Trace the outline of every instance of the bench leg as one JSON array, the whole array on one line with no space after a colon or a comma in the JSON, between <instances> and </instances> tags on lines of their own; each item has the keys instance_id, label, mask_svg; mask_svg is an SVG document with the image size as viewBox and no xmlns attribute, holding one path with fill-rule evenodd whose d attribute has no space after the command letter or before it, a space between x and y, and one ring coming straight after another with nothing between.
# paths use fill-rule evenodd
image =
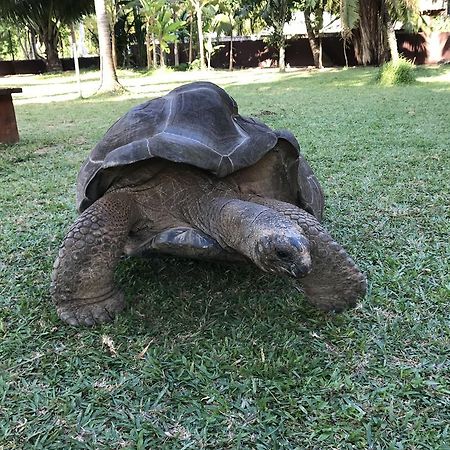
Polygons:
<instances>
[{"instance_id":1,"label":"bench leg","mask_svg":"<svg viewBox=\"0 0 450 450\"><path fill-rule=\"evenodd\" d=\"M14 108L12 100L11 94L6 95L0 95L0 143L15 143L19 141L19 137L16 120Z\"/></svg>"}]
</instances>

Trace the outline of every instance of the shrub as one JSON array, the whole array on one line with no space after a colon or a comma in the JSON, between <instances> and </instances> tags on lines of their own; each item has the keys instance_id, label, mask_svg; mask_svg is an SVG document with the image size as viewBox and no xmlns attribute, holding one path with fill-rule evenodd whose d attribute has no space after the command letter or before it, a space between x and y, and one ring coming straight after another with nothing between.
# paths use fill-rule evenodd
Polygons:
<instances>
[{"instance_id":1,"label":"shrub","mask_svg":"<svg viewBox=\"0 0 450 450\"><path fill-rule=\"evenodd\" d=\"M410 84L415 81L415 68L413 63L408 60L404 58L400 57L398 61L390 61L382 65L377 75L377 80L380 84L390 86L395 85Z\"/></svg>"},{"instance_id":2,"label":"shrub","mask_svg":"<svg viewBox=\"0 0 450 450\"><path fill-rule=\"evenodd\" d=\"M172 68L176 71L183 71L183 72L188 70L189 68L189 63L181 63L177 66L175 66Z\"/></svg>"},{"instance_id":3,"label":"shrub","mask_svg":"<svg viewBox=\"0 0 450 450\"><path fill-rule=\"evenodd\" d=\"M193 71L202 69L201 68L201 63L200 59L196 59L190 63L189 66L189 70L193 70Z\"/></svg>"}]
</instances>

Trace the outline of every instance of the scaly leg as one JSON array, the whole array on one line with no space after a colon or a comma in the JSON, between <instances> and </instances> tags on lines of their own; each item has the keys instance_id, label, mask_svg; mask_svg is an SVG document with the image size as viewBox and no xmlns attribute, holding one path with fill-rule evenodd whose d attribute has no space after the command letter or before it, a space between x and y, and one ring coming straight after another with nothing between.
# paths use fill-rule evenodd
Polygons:
<instances>
[{"instance_id":1,"label":"scaly leg","mask_svg":"<svg viewBox=\"0 0 450 450\"><path fill-rule=\"evenodd\" d=\"M299 280L303 286L306 297L310 302L320 309L325 310L332 310L339 312L356 305L357 299L365 295L367 288L366 279L354 262L341 245L334 240L314 216L291 204L275 200L255 196L251 196L250 200L268 207L279 212L301 227L311 244L312 271L307 275Z\"/></svg>"},{"instance_id":2,"label":"scaly leg","mask_svg":"<svg viewBox=\"0 0 450 450\"><path fill-rule=\"evenodd\" d=\"M55 261L52 277L52 297L57 309L58 316L64 321L72 325L90 325L109 321L124 308L124 302L123 295L115 285L113 280L114 270L122 254L133 219L133 203L128 194L122 192L107 195L99 199L79 216L68 232L59 250L59 255Z\"/></svg>"}]
</instances>

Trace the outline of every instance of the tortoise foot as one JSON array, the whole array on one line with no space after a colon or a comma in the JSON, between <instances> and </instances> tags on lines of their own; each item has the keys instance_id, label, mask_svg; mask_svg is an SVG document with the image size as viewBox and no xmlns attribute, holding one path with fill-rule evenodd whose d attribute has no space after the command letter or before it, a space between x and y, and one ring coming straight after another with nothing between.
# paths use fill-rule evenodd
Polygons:
<instances>
[{"instance_id":1,"label":"tortoise foot","mask_svg":"<svg viewBox=\"0 0 450 450\"><path fill-rule=\"evenodd\" d=\"M341 281L340 284L337 283L330 286L324 285L318 285L312 284L304 286L304 291L307 301L319 309L326 312L333 312L340 313L344 311L355 307L360 299L364 296L367 290L367 283L366 279L362 273L357 273Z\"/></svg>"},{"instance_id":2,"label":"tortoise foot","mask_svg":"<svg viewBox=\"0 0 450 450\"><path fill-rule=\"evenodd\" d=\"M119 290L115 289L100 297L73 300L69 302L57 305L57 313L59 318L70 325L77 326L91 326L112 321L116 315L124 309L125 304L123 294Z\"/></svg>"}]
</instances>

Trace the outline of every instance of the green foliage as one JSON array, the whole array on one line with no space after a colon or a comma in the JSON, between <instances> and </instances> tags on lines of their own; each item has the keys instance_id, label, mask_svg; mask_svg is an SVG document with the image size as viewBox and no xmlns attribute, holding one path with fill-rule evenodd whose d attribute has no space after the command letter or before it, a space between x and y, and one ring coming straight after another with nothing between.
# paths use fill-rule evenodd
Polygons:
<instances>
[{"instance_id":1,"label":"green foliage","mask_svg":"<svg viewBox=\"0 0 450 450\"><path fill-rule=\"evenodd\" d=\"M45 51L49 70L57 70L61 68L61 64L58 55L58 47L61 39L60 32L63 27L71 24L80 19L83 15L93 11L94 5L92 0L81 0L77 1L67 0L36 0L32 1L20 0L0 0L0 17L21 26L34 30L39 37L40 42L45 46Z\"/></svg>"},{"instance_id":2,"label":"green foliage","mask_svg":"<svg viewBox=\"0 0 450 450\"><path fill-rule=\"evenodd\" d=\"M303 151L326 191L325 226L345 246L367 275L371 292L358 308L340 315L323 314L310 307L290 283L250 267L171 258L123 259L116 275L127 295L127 309L113 323L93 328L74 328L59 322L49 296L50 273L61 240L75 217L75 178L82 161L112 123L134 105L204 75L193 72L164 74L160 79L128 71L119 73L124 85L135 90L121 96L62 101L63 95L73 93L73 76L33 76L0 78L0 84L24 86L24 93L16 96L16 112L22 141L13 146L0 146L0 446L6 450L110 450L114 449L189 450L445 450L449 448L450 379L449 340L450 259L448 210L450 167L447 126L450 107L450 67L422 68L416 85L386 89L372 82L376 68L362 68L315 73L299 70L283 75L269 69L208 73L208 79L223 86L237 100L241 113L259 118L275 129L288 128L298 137ZM98 79L98 72L85 72L86 82Z\"/></svg>"},{"instance_id":3,"label":"green foliage","mask_svg":"<svg viewBox=\"0 0 450 450\"><path fill-rule=\"evenodd\" d=\"M189 70L190 65L188 64L190 63L182 63L177 66L173 67L174 72L175 71L182 72Z\"/></svg>"},{"instance_id":4,"label":"green foliage","mask_svg":"<svg viewBox=\"0 0 450 450\"><path fill-rule=\"evenodd\" d=\"M385 0L390 17L392 21L398 21L402 22L404 28L412 30L417 30L419 25L421 21L420 8L420 0Z\"/></svg>"},{"instance_id":5,"label":"green foliage","mask_svg":"<svg viewBox=\"0 0 450 450\"><path fill-rule=\"evenodd\" d=\"M12 29L12 26L5 24L0 23L0 59L13 59L16 57L18 49L18 44L17 40L16 35Z\"/></svg>"},{"instance_id":6,"label":"green foliage","mask_svg":"<svg viewBox=\"0 0 450 450\"><path fill-rule=\"evenodd\" d=\"M29 25L38 32L40 27L47 28L45 21L53 21L59 25L64 24L68 25L82 17L82 15L92 12L94 9L93 0L80 0L75 2L71 0L36 0L32 1L20 0L0 0L0 17L7 18L20 23L26 26Z\"/></svg>"},{"instance_id":7,"label":"green foliage","mask_svg":"<svg viewBox=\"0 0 450 450\"><path fill-rule=\"evenodd\" d=\"M178 33L185 25L185 21L174 19L174 13L170 3L166 0L134 0L128 5L138 5L140 13L143 17L143 27L146 31L148 44L153 38L153 46L155 46L157 40L160 51L160 61L162 66L165 66L164 58L164 54L170 52L169 43L175 43L178 39Z\"/></svg>"},{"instance_id":8,"label":"green foliage","mask_svg":"<svg viewBox=\"0 0 450 450\"><path fill-rule=\"evenodd\" d=\"M386 86L409 84L414 83L415 79L415 67L413 63L406 59L401 57L396 61L392 60L383 64L379 69L378 73L376 78L379 83Z\"/></svg>"},{"instance_id":9,"label":"green foliage","mask_svg":"<svg viewBox=\"0 0 450 450\"><path fill-rule=\"evenodd\" d=\"M359 20L359 0L343 0L339 1L333 1L335 12L339 14L342 29L341 33L344 39L349 39L352 33L352 31L356 26ZM336 3L340 5L336 9Z\"/></svg>"},{"instance_id":10,"label":"green foliage","mask_svg":"<svg viewBox=\"0 0 450 450\"><path fill-rule=\"evenodd\" d=\"M286 38L283 30L286 23L291 20L294 4L294 0L266 0L264 3L264 8L262 13L262 17L268 26L272 28L272 33L267 39L268 43L275 46L278 49L285 45Z\"/></svg>"},{"instance_id":11,"label":"green foliage","mask_svg":"<svg viewBox=\"0 0 450 450\"><path fill-rule=\"evenodd\" d=\"M194 60L189 64L189 70L192 71L197 71L202 69L201 64L201 62L199 58L198 58Z\"/></svg>"},{"instance_id":12,"label":"green foliage","mask_svg":"<svg viewBox=\"0 0 450 450\"><path fill-rule=\"evenodd\" d=\"M423 17L425 24L426 28L430 31L445 32L450 32L450 16L446 15L448 16L438 15L440 16L432 17Z\"/></svg>"}]
</instances>

